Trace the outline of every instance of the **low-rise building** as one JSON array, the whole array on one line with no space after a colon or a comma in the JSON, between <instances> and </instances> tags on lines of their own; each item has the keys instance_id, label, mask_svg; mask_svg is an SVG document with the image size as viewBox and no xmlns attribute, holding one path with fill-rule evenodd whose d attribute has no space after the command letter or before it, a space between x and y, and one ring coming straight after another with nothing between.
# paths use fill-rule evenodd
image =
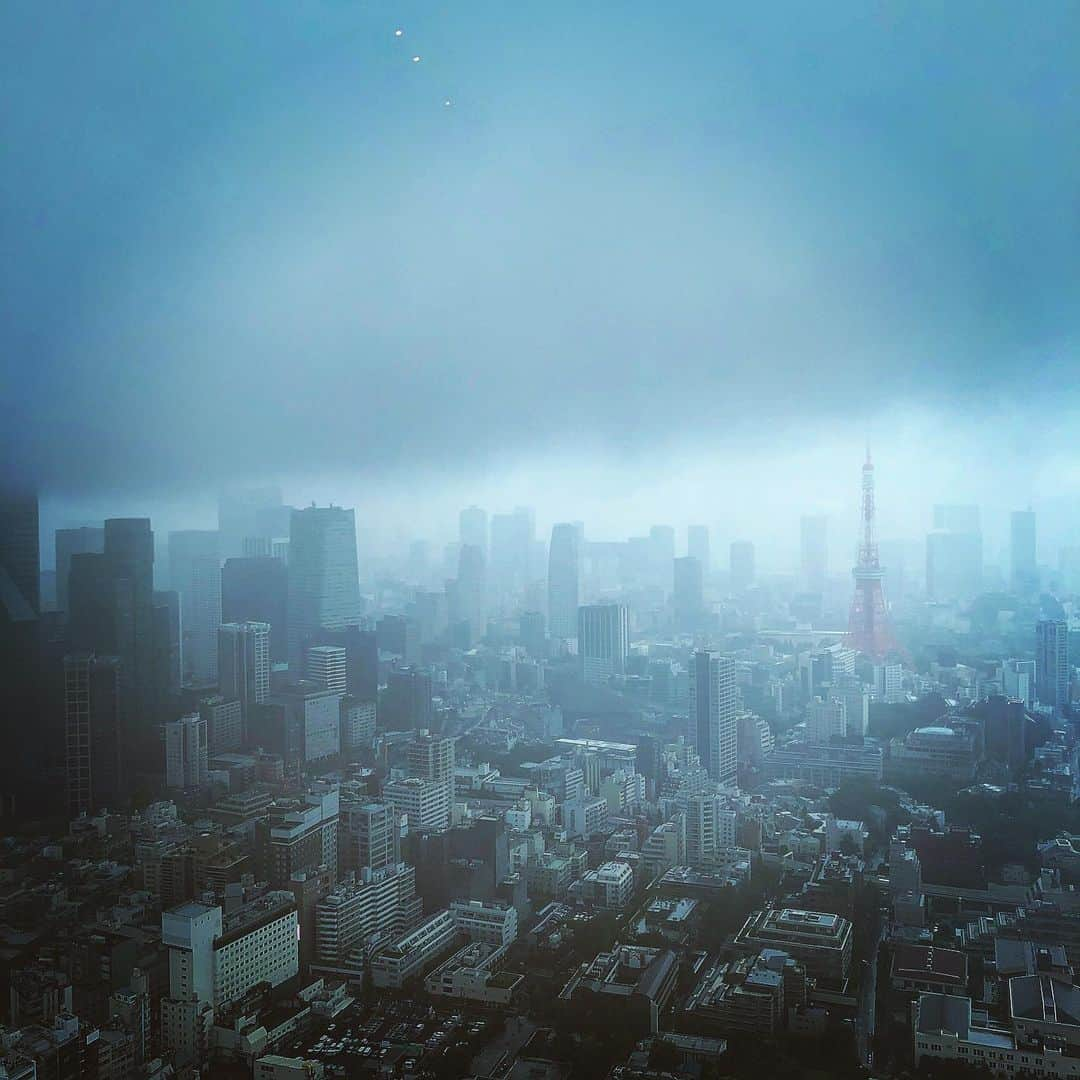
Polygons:
<instances>
[{"instance_id":1,"label":"low-rise building","mask_svg":"<svg viewBox=\"0 0 1080 1080\"><path fill-rule=\"evenodd\" d=\"M500 947L511 944L516 938L518 930L518 915L514 906L493 901L473 900L454 900L450 906L450 913L457 927L471 941Z\"/></svg>"},{"instance_id":2,"label":"low-rise building","mask_svg":"<svg viewBox=\"0 0 1080 1080\"><path fill-rule=\"evenodd\" d=\"M756 951L766 948L781 950L803 963L809 976L834 986L842 986L848 978L852 952L852 924L839 915L788 908L772 908L752 912L736 936L734 944Z\"/></svg>"},{"instance_id":3,"label":"low-rise building","mask_svg":"<svg viewBox=\"0 0 1080 1080\"><path fill-rule=\"evenodd\" d=\"M717 964L706 971L686 1002L687 1015L704 1022L720 1033L742 1033L772 1037L787 1026L789 1012L803 1008L807 1001L807 981L804 966L783 951L767 949L757 955Z\"/></svg>"},{"instance_id":4,"label":"low-rise building","mask_svg":"<svg viewBox=\"0 0 1080 1080\"><path fill-rule=\"evenodd\" d=\"M913 1041L915 1067L925 1058L949 1060L987 1069L996 1076L1032 1076L1050 1078L1080 1078L1080 1059L1071 1051L1076 1042L1040 1031L1025 1032L1016 1021L1006 1024L992 1023L984 1013L976 1013L969 997L923 992L914 1006ZM1046 1016L1044 1004L1024 1001L1020 1008ZM1073 1014L1066 1026L1076 1030Z\"/></svg>"},{"instance_id":5,"label":"low-rise building","mask_svg":"<svg viewBox=\"0 0 1080 1080\"><path fill-rule=\"evenodd\" d=\"M631 866L627 862L610 861L603 864L598 868L587 872L582 879L582 897L603 907L616 910L620 910L626 907L632 899L634 891L634 875Z\"/></svg>"},{"instance_id":6,"label":"low-rise building","mask_svg":"<svg viewBox=\"0 0 1080 1080\"><path fill-rule=\"evenodd\" d=\"M609 952L600 953L590 962L584 963L565 985L559 995L560 1000L591 1012L610 1013L614 1022L653 1032L658 1031L659 1017L673 993L678 978L679 960L673 951L620 944Z\"/></svg>"},{"instance_id":7,"label":"low-rise building","mask_svg":"<svg viewBox=\"0 0 1080 1080\"><path fill-rule=\"evenodd\" d=\"M923 992L932 992L950 995L961 995L966 993L967 983L967 960L963 952L955 950L916 944L900 943L894 947L891 967L890 984L895 991L913 995Z\"/></svg>"},{"instance_id":8,"label":"low-rise building","mask_svg":"<svg viewBox=\"0 0 1080 1080\"><path fill-rule=\"evenodd\" d=\"M500 970L505 959L506 947L480 942L470 942L426 976L424 986L428 993L438 997L470 1001L489 1006L508 1006L523 983L524 976Z\"/></svg>"},{"instance_id":9,"label":"low-rise building","mask_svg":"<svg viewBox=\"0 0 1080 1080\"><path fill-rule=\"evenodd\" d=\"M256 1059L254 1066L254 1080L321 1080L325 1073L322 1063L317 1060L271 1054Z\"/></svg>"},{"instance_id":10,"label":"low-rise building","mask_svg":"<svg viewBox=\"0 0 1080 1080\"><path fill-rule=\"evenodd\" d=\"M376 987L400 989L410 978L421 975L432 962L451 948L460 938L460 932L449 909L437 912L394 942L376 953L371 962L371 978Z\"/></svg>"},{"instance_id":11,"label":"low-rise building","mask_svg":"<svg viewBox=\"0 0 1080 1080\"><path fill-rule=\"evenodd\" d=\"M819 788L835 788L852 779L867 779L880 782L883 776L883 753L881 747L867 741L862 746L838 744L820 744L797 742L777 748L763 760L762 766L765 777L772 780L783 779L798 780Z\"/></svg>"},{"instance_id":12,"label":"low-rise building","mask_svg":"<svg viewBox=\"0 0 1080 1080\"><path fill-rule=\"evenodd\" d=\"M894 739L890 742L889 775L899 779L914 776L934 776L964 783L971 782L979 760L979 743L972 733L941 724L915 728L902 738Z\"/></svg>"}]
</instances>

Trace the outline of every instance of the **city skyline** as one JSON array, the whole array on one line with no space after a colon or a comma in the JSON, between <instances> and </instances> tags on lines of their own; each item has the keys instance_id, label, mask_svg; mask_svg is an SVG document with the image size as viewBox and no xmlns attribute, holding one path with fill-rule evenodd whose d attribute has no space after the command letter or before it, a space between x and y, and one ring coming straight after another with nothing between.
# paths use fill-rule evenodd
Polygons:
<instances>
[{"instance_id":1,"label":"city skyline","mask_svg":"<svg viewBox=\"0 0 1080 1080\"><path fill-rule=\"evenodd\" d=\"M0 400L0 1077L16 1080L322 1080L342 1076L853 1080L1080 1074L1080 389L1080 2L835 0L825 3L318 0L76 4L0 3Z\"/></svg>"}]
</instances>

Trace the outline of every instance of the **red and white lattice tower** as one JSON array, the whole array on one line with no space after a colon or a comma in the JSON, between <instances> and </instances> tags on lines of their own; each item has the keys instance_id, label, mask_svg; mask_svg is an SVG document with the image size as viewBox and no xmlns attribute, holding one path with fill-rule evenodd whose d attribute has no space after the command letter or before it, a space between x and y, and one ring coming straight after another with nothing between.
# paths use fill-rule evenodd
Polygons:
<instances>
[{"instance_id":1,"label":"red and white lattice tower","mask_svg":"<svg viewBox=\"0 0 1080 1080\"><path fill-rule=\"evenodd\" d=\"M852 570L855 586L850 611L848 632L846 641L849 646L871 657L880 658L897 648L889 623L883 588L884 571L880 564L875 527L874 469L868 446L866 460L862 470L862 533L857 564Z\"/></svg>"}]
</instances>

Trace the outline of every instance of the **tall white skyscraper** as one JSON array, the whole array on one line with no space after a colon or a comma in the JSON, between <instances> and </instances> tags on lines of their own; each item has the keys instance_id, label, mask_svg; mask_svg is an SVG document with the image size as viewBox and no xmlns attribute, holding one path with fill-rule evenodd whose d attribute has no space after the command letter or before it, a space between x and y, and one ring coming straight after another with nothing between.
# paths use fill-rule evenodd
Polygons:
<instances>
[{"instance_id":1,"label":"tall white skyscraper","mask_svg":"<svg viewBox=\"0 0 1080 1080\"><path fill-rule=\"evenodd\" d=\"M219 535L217 531L203 530L185 530L170 533L168 543L170 585L180 595L182 636L181 647L183 682L187 685L203 685L215 683L218 675L217 631L221 621L221 568Z\"/></svg>"},{"instance_id":2,"label":"tall white skyscraper","mask_svg":"<svg viewBox=\"0 0 1080 1080\"><path fill-rule=\"evenodd\" d=\"M265 703L269 698L271 665L270 652L271 626L261 622L223 623L218 631L218 654L219 688L221 695L228 700L235 699L240 701L243 720L246 727L252 706Z\"/></svg>"},{"instance_id":3,"label":"tall white skyscraper","mask_svg":"<svg viewBox=\"0 0 1080 1080\"><path fill-rule=\"evenodd\" d=\"M307 679L320 688L344 695L346 691L346 649L342 646L318 645L309 648L307 654Z\"/></svg>"},{"instance_id":4,"label":"tall white skyscraper","mask_svg":"<svg viewBox=\"0 0 1080 1080\"><path fill-rule=\"evenodd\" d=\"M581 560L579 545L579 529L574 524L562 523L553 526L549 553L548 578L548 626L551 637L557 639L567 639L575 637L577 632L577 615L579 603L579 571Z\"/></svg>"},{"instance_id":5,"label":"tall white skyscraper","mask_svg":"<svg viewBox=\"0 0 1080 1080\"><path fill-rule=\"evenodd\" d=\"M362 611L360 595L354 510L333 506L323 508L313 506L291 512L288 580L289 666L294 678L304 671L304 652L320 629L340 630L360 623Z\"/></svg>"},{"instance_id":6,"label":"tall white skyscraper","mask_svg":"<svg viewBox=\"0 0 1080 1080\"><path fill-rule=\"evenodd\" d=\"M453 738L435 735L422 731L417 733L413 740L407 747L407 760L409 776L442 784L446 789L447 819L445 825L449 826L452 822L453 803L455 794L454 776L455 760L455 747Z\"/></svg>"},{"instance_id":7,"label":"tall white skyscraper","mask_svg":"<svg viewBox=\"0 0 1080 1080\"><path fill-rule=\"evenodd\" d=\"M1068 652L1068 623L1063 620L1039 620L1036 625L1036 656L1035 660L1037 695L1039 703L1059 711L1068 703L1070 675Z\"/></svg>"},{"instance_id":8,"label":"tall white skyscraper","mask_svg":"<svg viewBox=\"0 0 1080 1080\"><path fill-rule=\"evenodd\" d=\"M688 799L686 814L686 859L692 865L705 865L716 862L721 854L736 845L737 811L724 806L724 796L713 793L698 793Z\"/></svg>"},{"instance_id":9,"label":"tall white skyscraper","mask_svg":"<svg viewBox=\"0 0 1080 1080\"><path fill-rule=\"evenodd\" d=\"M846 703L842 700L834 698L826 699L816 698L808 704L806 725L808 739L813 743L828 744L833 737L844 738L847 733L847 716Z\"/></svg>"},{"instance_id":10,"label":"tall white skyscraper","mask_svg":"<svg viewBox=\"0 0 1080 1080\"><path fill-rule=\"evenodd\" d=\"M581 606L578 613L578 650L583 681L587 683L601 684L607 681L612 675L624 673L629 649L629 621L626 607L616 604Z\"/></svg>"},{"instance_id":11,"label":"tall white skyscraper","mask_svg":"<svg viewBox=\"0 0 1080 1080\"><path fill-rule=\"evenodd\" d=\"M695 738L698 754L711 779L723 785L734 787L737 782L738 758L738 697L735 662L730 658L704 651L694 654L689 682L691 735Z\"/></svg>"}]
</instances>

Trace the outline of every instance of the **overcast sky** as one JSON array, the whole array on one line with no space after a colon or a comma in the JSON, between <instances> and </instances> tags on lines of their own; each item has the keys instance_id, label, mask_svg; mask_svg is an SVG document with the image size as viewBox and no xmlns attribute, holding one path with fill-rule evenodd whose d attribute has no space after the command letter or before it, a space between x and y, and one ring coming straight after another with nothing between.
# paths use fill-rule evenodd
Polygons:
<instances>
[{"instance_id":1,"label":"overcast sky","mask_svg":"<svg viewBox=\"0 0 1080 1080\"><path fill-rule=\"evenodd\" d=\"M871 437L881 469L883 532L925 531L931 500L981 501L990 516L1056 498L1063 537L1080 490L1076 374L1080 367L1080 6L1073 2L745 4L657 2L258 2L46 4L9 0L0 7L0 338L4 407L0 452L7 473L42 490L53 521L152 507L170 527L212 514L214 491L247 480L280 479L290 499L350 502L379 535L451 532L461 503L536 504L540 522L583 517L595 536L641 532L653 521L703 520L781 548L800 511L853 514L864 442Z\"/></svg>"}]
</instances>

